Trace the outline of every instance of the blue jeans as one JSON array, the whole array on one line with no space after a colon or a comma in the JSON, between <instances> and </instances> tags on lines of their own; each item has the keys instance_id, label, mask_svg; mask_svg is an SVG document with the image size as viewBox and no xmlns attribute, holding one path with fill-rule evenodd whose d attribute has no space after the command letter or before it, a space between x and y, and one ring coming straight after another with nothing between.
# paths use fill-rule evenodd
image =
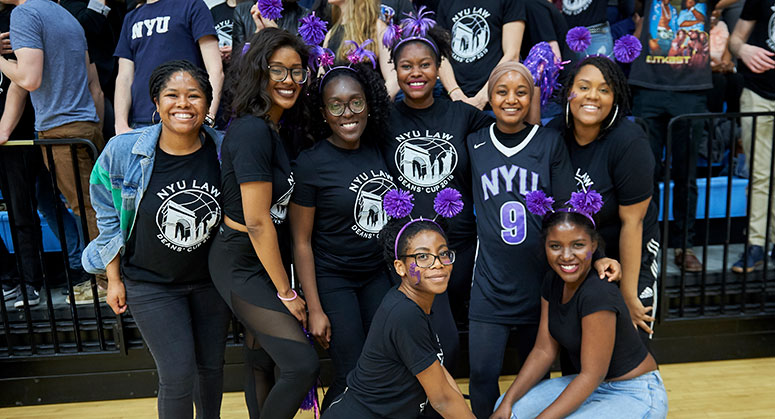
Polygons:
<instances>
[{"instance_id":1,"label":"blue jeans","mask_svg":"<svg viewBox=\"0 0 775 419\"><path fill-rule=\"evenodd\" d=\"M187 284L166 284L136 281L125 279L127 302L130 311L156 364L159 378L158 403L158 418L193 418L193 404L196 404L197 418L219 418L223 388L223 367L227 333L231 315L229 309L211 282Z\"/></svg>"},{"instance_id":2,"label":"blue jeans","mask_svg":"<svg viewBox=\"0 0 775 419\"><path fill-rule=\"evenodd\" d=\"M577 54L579 60L582 60L588 56L593 55L603 55L608 56L612 54L613 50L613 39L611 33L611 29L608 23L604 22L599 24L588 26L591 36L591 43L587 49Z\"/></svg>"},{"instance_id":3,"label":"blue jeans","mask_svg":"<svg viewBox=\"0 0 775 419\"><path fill-rule=\"evenodd\" d=\"M666 418L668 410L668 402L665 388L659 371L655 370L628 380L603 382L598 387L575 412L567 418L617 418L621 419L660 418ZM569 375L548 380L544 380L535 386L512 407L512 418L533 418L537 416L559 397L568 385L577 375ZM503 398L502 395L496 405L496 409Z\"/></svg>"},{"instance_id":4,"label":"blue jeans","mask_svg":"<svg viewBox=\"0 0 775 419\"><path fill-rule=\"evenodd\" d=\"M61 214L64 229L65 239L67 250L66 252L70 269L82 269L81 257L83 248L83 241L80 232L80 219L77 220L65 207L59 193L53 191L49 171L41 164L41 170L38 176L36 197L38 205L38 210L46 221L55 237L59 240L59 230L57 224L57 212Z\"/></svg>"}]
</instances>

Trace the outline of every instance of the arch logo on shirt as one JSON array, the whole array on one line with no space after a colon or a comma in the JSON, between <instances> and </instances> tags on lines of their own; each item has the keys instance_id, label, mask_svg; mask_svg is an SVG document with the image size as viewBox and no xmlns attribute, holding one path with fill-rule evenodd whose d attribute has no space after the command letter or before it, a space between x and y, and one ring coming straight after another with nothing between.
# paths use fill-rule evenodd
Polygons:
<instances>
[{"instance_id":1,"label":"arch logo on shirt","mask_svg":"<svg viewBox=\"0 0 775 419\"><path fill-rule=\"evenodd\" d=\"M396 151L395 158L395 164L401 176L398 180L404 186L415 192L435 193L448 183L458 163L458 152L451 142L452 135L445 133L432 133L428 131L424 133L418 130L414 130L395 137L401 142Z\"/></svg>"},{"instance_id":2,"label":"arch logo on shirt","mask_svg":"<svg viewBox=\"0 0 775 419\"><path fill-rule=\"evenodd\" d=\"M354 225L350 228L359 236L368 239L373 238L384 226L389 221L382 204L384 195L390 190L396 187L390 175L380 170L369 170L371 171L361 173L353 179L348 189L356 194L355 202L353 211Z\"/></svg>"},{"instance_id":3,"label":"arch logo on shirt","mask_svg":"<svg viewBox=\"0 0 775 419\"><path fill-rule=\"evenodd\" d=\"M576 15L581 13L588 9L593 0L563 0L562 5L562 12L567 15Z\"/></svg>"},{"instance_id":4,"label":"arch logo on shirt","mask_svg":"<svg viewBox=\"0 0 775 419\"><path fill-rule=\"evenodd\" d=\"M470 7L462 10L455 14L453 18L452 35L452 45L453 59L459 62L470 63L475 61L487 54L491 35L489 25L486 19L492 15L488 10L478 7Z\"/></svg>"},{"instance_id":5,"label":"arch logo on shirt","mask_svg":"<svg viewBox=\"0 0 775 419\"><path fill-rule=\"evenodd\" d=\"M206 242L212 229L219 224L221 217L221 209L216 198L220 195L220 191L214 186L207 183L200 184L196 181L180 180L165 187L156 194L163 201L156 214L156 223L159 230L157 237L166 247L178 252L186 251L190 252L196 249Z\"/></svg>"},{"instance_id":6,"label":"arch logo on shirt","mask_svg":"<svg viewBox=\"0 0 775 419\"><path fill-rule=\"evenodd\" d=\"M287 210L294 187L295 183L292 172L287 179L288 185L288 189L270 208L270 213L272 220L274 224L282 224L285 220L287 216Z\"/></svg>"}]
</instances>

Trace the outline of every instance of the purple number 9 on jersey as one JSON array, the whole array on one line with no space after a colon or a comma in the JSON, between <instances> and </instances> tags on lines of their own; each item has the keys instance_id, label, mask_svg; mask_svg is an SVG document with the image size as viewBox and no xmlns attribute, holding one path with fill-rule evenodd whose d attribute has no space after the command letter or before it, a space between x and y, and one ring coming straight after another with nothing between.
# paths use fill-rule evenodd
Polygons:
<instances>
[{"instance_id":1,"label":"purple number 9 on jersey","mask_svg":"<svg viewBox=\"0 0 775 419\"><path fill-rule=\"evenodd\" d=\"M505 243L512 245L517 245L523 242L526 237L526 216L525 207L521 202L515 201L508 201L501 206L500 214L502 231L501 236Z\"/></svg>"}]
</instances>

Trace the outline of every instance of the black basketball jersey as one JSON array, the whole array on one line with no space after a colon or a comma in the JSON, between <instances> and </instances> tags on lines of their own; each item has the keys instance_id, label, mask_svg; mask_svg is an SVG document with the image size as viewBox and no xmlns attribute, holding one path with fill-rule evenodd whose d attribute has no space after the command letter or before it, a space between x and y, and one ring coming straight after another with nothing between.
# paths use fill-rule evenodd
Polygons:
<instances>
[{"instance_id":1,"label":"black basketball jersey","mask_svg":"<svg viewBox=\"0 0 775 419\"><path fill-rule=\"evenodd\" d=\"M566 202L573 190L573 173L568 154L559 132L537 126L527 127L531 131L521 143L513 147L507 147L495 137L494 124L470 135L467 140L472 170L474 199L479 247L476 261L469 316L472 320L513 324L537 323L539 319L541 282L548 268L541 234L542 218L527 211L525 197L528 192L540 189L560 203Z\"/></svg>"}]
</instances>

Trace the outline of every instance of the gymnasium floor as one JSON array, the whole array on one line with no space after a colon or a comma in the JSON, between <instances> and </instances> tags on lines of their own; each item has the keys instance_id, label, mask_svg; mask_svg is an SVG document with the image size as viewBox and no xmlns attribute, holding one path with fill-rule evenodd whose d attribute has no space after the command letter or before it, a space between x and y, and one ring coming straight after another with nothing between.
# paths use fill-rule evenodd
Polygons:
<instances>
[{"instance_id":1,"label":"gymnasium floor","mask_svg":"<svg viewBox=\"0 0 775 419\"><path fill-rule=\"evenodd\" d=\"M661 371L668 393L670 409L669 418L775 418L775 358L754 359L661 365ZM155 418L155 399L122 400L5 408L0 409L0 418L9 419L51 418L64 419L75 419L98 418L102 419L125 418L140 419ZM224 398L221 418L248 418L242 393L227 393ZM513 375L501 378L501 389L505 390L513 379ZM312 419L311 413L297 414L296 419ZM467 392L467 380L458 380L461 390Z\"/></svg>"}]
</instances>

